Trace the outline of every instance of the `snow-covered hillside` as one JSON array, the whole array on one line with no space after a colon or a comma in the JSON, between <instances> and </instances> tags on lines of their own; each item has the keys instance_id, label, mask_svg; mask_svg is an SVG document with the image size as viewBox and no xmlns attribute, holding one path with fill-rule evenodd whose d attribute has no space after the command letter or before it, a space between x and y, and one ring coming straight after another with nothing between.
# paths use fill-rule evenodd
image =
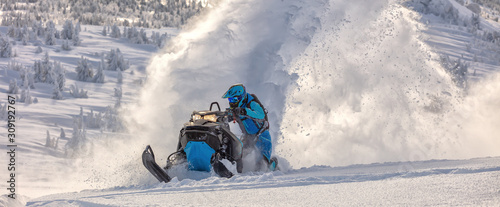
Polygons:
<instances>
[{"instance_id":1,"label":"snow-covered hillside","mask_svg":"<svg viewBox=\"0 0 500 207\"><path fill-rule=\"evenodd\" d=\"M157 51L150 45L134 45L125 40L102 37L102 27L87 27L87 31L81 33L82 45L69 52L61 51L50 54L52 58L62 62L67 68L68 86L76 82L89 92L89 99L68 98L64 100L51 100L52 90L39 83L31 94L39 99L37 104L19 104L18 148L19 160L18 200L3 198L3 205L25 204L36 206L95 206L258 205L479 205L500 205L500 162L500 129L500 48L498 35L500 24L482 14L476 18L466 2L450 0L376 1L351 0L271 1L259 0L249 1L224 1L178 33L166 29L162 31L175 35L163 50ZM157 160L162 166L169 154L175 150L179 129L193 110L207 109L211 101L218 101L227 108L227 101L219 98L233 83L244 83L250 93L256 93L269 111L275 156L280 157L281 171L272 173L248 172L229 179L216 177L213 173L175 172L176 178L169 184L159 184L143 167L139 156L148 143L154 147ZM72 116L78 117L81 105L85 114L91 110L100 111L115 103L113 92L118 85L122 86L124 100L120 108L126 131L117 133L95 129L87 129L89 150L84 156L67 158L62 147L52 150L44 147L47 129L54 135L63 127L69 135L73 126ZM134 72L124 72L123 84L118 84L116 71L105 71L107 79L104 84L79 82L73 69L80 56L84 55L97 66L101 58L94 54L120 48ZM15 45L20 63L29 64L43 56L34 54L35 46ZM8 91L10 79L19 73L4 66L4 73L0 76L2 91ZM68 143L68 139L61 139L60 146ZM59 46L44 46L50 51ZM8 137L5 129L1 137ZM0 150L8 151L4 144Z\"/></svg>"},{"instance_id":2,"label":"snow-covered hillside","mask_svg":"<svg viewBox=\"0 0 500 207\"><path fill-rule=\"evenodd\" d=\"M242 206L373 206L377 205L390 206L425 206L429 205L464 206L497 206L500 202L498 182L490 182L499 179L500 158L490 158L488 159L456 160L440 160L406 163L392 163L361 165L355 165L344 167L332 167L319 166L289 171L285 173L249 174L226 179L211 177L200 180L193 180L187 179L180 181L175 179L170 183L147 187L122 187L102 190L84 191L77 193L70 193L47 196L31 200L28 206L184 206L225 206L229 205ZM411 171L401 166L412 167Z\"/></svg>"},{"instance_id":3,"label":"snow-covered hillside","mask_svg":"<svg viewBox=\"0 0 500 207\"><path fill-rule=\"evenodd\" d=\"M81 161L79 156L72 156L66 152L75 148L67 145L71 140L75 140L74 131L75 117L77 120L82 112L85 120L103 120L105 124L113 124L112 120L118 113L117 103L125 104L133 102L136 98L138 93L137 88L143 84L146 78L145 70L151 57L159 50L154 44L137 44L127 38L115 38L102 33L103 27L82 25L80 35L81 43L78 47L72 45L70 50L66 51L62 47L63 40L57 40L56 45L45 45L42 40L28 41L26 46L19 41L12 41L12 51L18 56L0 59L1 74L0 79L0 90L5 96L0 102L2 106L2 120L6 120L8 95L18 98L14 105L16 122L15 143L17 145L16 170L18 194L33 197L53 193L97 187L91 180L92 169L79 165ZM27 91L20 76L27 72L34 76L33 68L35 61L42 61L48 54L50 63L56 62L60 64L65 72L65 86L61 92L62 100L53 99L54 84L35 82L29 92L33 103L23 103L18 100L22 97L22 91ZM119 49L130 67L122 72L110 70L104 70L104 83L87 82L78 80L76 69L78 63L82 58L86 58L96 73L102 60L107 58L111 51ZM102 145L97 142L106 142L108 136L122 136L113 132L113 126L92 126L88 121L85 131L87 140L82 141L82 145ZM169 38L176 35L179 30L172 28L167 28L159 30L145 30L148 37L154 32L161 34L167 34ZM3 129L0 136L5 137L1 150L6 152L10 150L7 136L8 128ZM75 98L71 93L74 86L86 92L87 98ZM15 79L20 90L18 94L8 94L10 84ZM10 172L5 166L1 171L7 180ZM9 27L0 27L0 31L5 35L9 31ZM87 175L83 176L79 175L80 167L84 168ZM10 164L8 158L1 161L3 166ZM61 136L61 130L65 131L66 137ZM47 135L53 142L47 143ZM57 28L62 31L62 26ZM119 27L122 32L124 27Z\"/></svg>"}]
</instances>

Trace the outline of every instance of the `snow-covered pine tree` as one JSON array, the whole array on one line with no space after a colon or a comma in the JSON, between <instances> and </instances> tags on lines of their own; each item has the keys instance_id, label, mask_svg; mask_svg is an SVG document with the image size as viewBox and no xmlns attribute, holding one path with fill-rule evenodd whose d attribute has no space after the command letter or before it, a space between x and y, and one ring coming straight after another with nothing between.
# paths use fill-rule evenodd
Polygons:
<instances>
[{"instance_id":1,"label":"snow-covered pine tree","mask_svg":"<svg viewBox=\"0 0 500 207\"><path fill-rule=\"evenodd\" d=\"M79 33L75 32L74 31L72 38L72 42L73 46L80 46L81 44L81 40L79 36Z\"/></svg>"},{"instance_id":2,"label":"snow-covered pine tree","mask_svg":"<svg viewBox=\"0 0 500 207\"><path fill-rule=\"evenodd\" d=\"M25 103L26 97L26 90L24 89L22 89L20 98L18 100L19 102L24 103Z\"/></svg>"},{"instance_id":3,"label":"snow-covered pine tree","mask_svg":"<svg viewBox=\"0 0 500 207\"><path fill-rule=\"evenodd\" d=\"M56 85L60 91L63 91L65 86L66 80L65 72L66 74L65 68L60 64L62 63L54 61L54 70L56 81L55 80Z\"/></svg>"},{"instance_id":4,"label":"snow-covered pine tree","mask_svg":"<svg viewBox=\"0 0 500 207\"><path fill-rule=\"evenodd\" d=\"M123 121L120 117L118 113L118 108L120 105L120 99L117 99L117 102L116 102L114 107L110 106L106 107L106 111L104 112L102 117L103 121L103 125L104 130L107 130L115 132L120 131L124 129Z\"/></svg>"},{"instance_id":5,"label":"snow-covered pine tree","mask_svg":"<svg viewBox=\"0 0 500 207\"><path fill-rule=\"evenodd\" d=\"M48 29L45 36L45 44L48 45L55 45L56 43L55 32L56 31L52 29Z\"/></svg>"},{"instance_id":6,"label":"snow-covered pine tree","mask_svg":"<svg viewBox=\"0 0 500 207\"><path fill-rule=\"evenodd\" d=\"M60 129L61 131L59 138L61 139L65 139L66 137L65 133L63 128Z\"/></svg>"},{"instance_id":7,"label":"snow-covered pine tree","mask_svg":"<svg viewBox=\"0 0 500 207\"><path fill-rule=\"evenodd\" d=\"M58 145L59 138L55 138L55 136L53 139L50 135L50 133L47 129L47 133L45 147L56 149L57 149Z\"/></svg>"},{"instance_id":8,"label":"snow-covered pine tree","mask_svg":"<svg viewBox=\"0 0 500 207\"><path fill-rule=\"evenodd\" d=\"M110 36L114 38L119 38L121 37L121 33L119 28L115 23L112 27L111 33Z\"/></svg>"},{"instance_id":9,"label":"snow-covered pine tree","mask_svg":"<svg viewBox=\"0 0 500 207\"><path fill-rule=\"evenodd\" d=\"M94 76L93 68L91 64L89 63L88 59L81 56L81 58L78 62L78 64L76 68L77 76L78 80L83 81L92 81Z\"/></svg>"},{"instance_id":10,"label":"snow-covered pine tree","mask_svg":"<svg viewBox=\"0 0 500 207\"><path fill-rule=\"evenodd\" d=\"M60 32L57 30L53 30L55 31L54 34L55 38L57 39L61 39L60 36Z\"/></svg>"},{"instance_id":11,"label":"snow-covered pine tree","mask_svg":"<svg viewBox=\"0 0 500 207\"><path fill-rule=\"evenodd\" d=\"M128 29L126 35L126 37L130 40L133 38L135 33L136 33L137 29L134 27L132 27Z\"/></svg>"},{"instance_id":12,"label":"snow-covered pine tree","mask_svg":"<svg viewBox=\"0 0 500 207\"><path fill-rule=\"evenodd\" d=\"M29 85L28 73L27 75L28 71L26 69L22 69L20 72L21 80L23 81L23 85L21 85L25 88L31 87Z\"/></svg>"},{"instance_id":13,"label":"snow-covered pine tree","mask_svg":"<svg viewBox=\"0 0 500 207\"><path fill-rule=\"evenodd\" d=\"M70 20L66 20L63 26L63 28L61 32L61 39L72 39L74 31L74 29L73 22Z\"/></svg>"},{"instance_id":14,"label":"snow-covered pine tree","mask_svg":"<svg viewBox=\"0 0 500 207\"><path fill-rule=\"evenodd\" d=\"M102 113L94 113L94 112L92 109L91 112L85 118L85 123L86 127L93 129L98 129L102 127L104 125L102 117Z\"/></svg>"},{"instance_id":15,"label":"snow-covered pine tree","mask_svg":"<svg viewBox=\"0 0 500 207\"><path fill-rule=\"evenodd\" d=\"M63 99L63 95L62 93L57 86L54 86L52 95L52 99L58 100L62 100Z\"/></svg>"},{"instance_id":16,"label":"snow-covered pine tree","mask_svg":"<svg viewBox=\"0 0 500 207\"><path fill-rule=\"evenodd\" d=\"M45 83L54 84L56 81L56 75L54 71L54 64L51 63L49 57L48 52L46 52L44 58L42 59L42 63L44 66L46 75L45 78Z\"/></svg>"},{"instance_id":17,"label":"snow-covered pine tree","mask_svg":"<svg viewBox=\"0 0 500 207\"><path fill-rule=\"evenodd\" d=\"M94 82L97 83L104 83L105 79L104 68L103 62L100 62L99 65L97 72L94 77Z\"/></svg>"},{"instance_id":18,"label":"snow-covered pine tree","mask_svg":"<svg viewBox=\"0 0 500 207\"><path fill-rule=\"evenodd\" d=\"M83 114L79 116L75 116L73 119L73 129L72 138L66 143L65 148L65 155L68 157L74 157L84 152L86 143L86 131L85 126L83 122Z\"/></svg>"},{"instance_id":19,"label":"snow-covered pine tree","mask_svg":"<svg viewBox=\"0 0 500 207\"><path fill-rule=\"evenodd\" d=\"M12 23L8 28L7 35L10 37L14 38L16 34L16 28Z\"/></svg>"},{"instance_id":20,"label":"snow-covered pine tree","mask_svg":"<svg viewBox=\"0 0 500 207\"><path fill-rule=\"evenodd\" d=\"M45 54L42 60L40 61L35 60L34 67L34 80L35 82L39 82L53 84L55 81L54 67L52 63L50 62L50 58L47 51Z\"/></svg>"},{"instance_id":21,"label":"snow-covered pine tree","mask_svg":"<svg viewBox=\"0 0 500 207\"><path fill-rule=\"evenodd\" d=\"M75 82L75 84L70 86L70 94L75 98L88 98L87 92L89 92L82 89L79 89L77 84Z\"/></svg>"},{"instance_id":22,"label":"snow-covered pine tree","mask_svg":"<svg viewBox=\"0 0 500 207\"><path fill-rule=\"evenodd\" d=\"M33 99L31 95L30 90L28 87L27 89L23 89L21 93L21 97L19 98L19 102L28 104L32 104L33 103Z\"/></svg>"},{"instance_id":23,"label":"snow-covered pine tree","mask_svg":"<svg viewBox=\"0 0 500 207\"><path fill-rule=\"evenodd\" d=\"M13 56L12 51L12 47L8 37L7 37L2 34L0 34L0 57L8 58Z\"/></svg>"},{"instance_id":24,"label":"snow-covered pine tree","mask_svg":"<svg viewBox=\"0 0 500 207\"><path fill-rule=\"evenodd\" d=\"M151 35L150 40L153 44L157 45L157 41L159 38L159 33L158 33L154 31L153 31Z\"/></svg>"},{"instance_id":25,"label":"snow-covered pine tree","mask_svg":"<svg viewBox=\"0 0 500 207\"><path fill-rule=\"evenodd\" d=\"M17 79L13 79L13 81L11 78L9 86L9 91L8 89L7 93L14 94L18 94L20 89L19 88L18 84L17 83Z\"/></svg>"},{"instance_id":26,"label":"snow-covered pine tree","mask_svg":"<svg viewBox=\"0 0 500 207\"><path fill-rule=\"evenodd\" d=\"M111 50L106 57L107 66L107 70L122 71L123 71L129 68L129 62L124 60L123 56L120 50L118 48L115 50L111 49Z\"/></svg>"},{"instance_id":27,"label":"snow-covered pine tree","mask_svg":"<svg viewBox=\"0 0 500 207\"><path fill-rule=\"evenodd\" d=\"M17 63L13 60L11 61L9 61L7 67L8 69L16 71L20 71L25 68L22 64L18 63Z\"/></svg>"},{"instance_id":28,"label":"snow-covered pine tree","mask_svg":"<svg viewBox=\"0 0 500 207\"><path fill-rule=\"evenodd\" d=\"M31 25L31 30L34 34L36 36L41 36L40 32L41 22L37 21L33 21L33 23Z\"/></svg>"},{"instance_id":29,"label":"snow-covered pine tree","mask_svg":"<svg viewBox=\"0 0 500 207\"><path fill-rule=\"evenodd\" d=\"M108 70L117 70L118 66L116 55L116 51L113 49L112 48L106 57L107 69Z\"/></svg>"},{"instance_id":30,"label":"snow-covered pine tree","mask_svg":"<svg viewBox=\"0 0 500 207\"><path fill-rule=\"evenodd\" d=\"M20 70L20 77L23 82L23 86L24 88L28 88L35 89L34 84L33 76L32 72L25 67L24 68Z\"/></svg>"},{"instance_id":31,"label":"snow-covered pine tree","mask_svg":"<svg viewBox=\"0 0 500 207\"><path fill-rule=\"evenodd\" d=\"M123 31L123 36L127 38L128 38L128 30L126 26L124 26Z\"/></svg>"},{"instance_id":32,"label":"snow-covered pine tree","mask_svg":"<svg viewBox=\"0 0 500 207\"><path fill-rule=\"evenodd\" d=\"M48 45L55 45L56 43L56 34L57 30L56 30L54 22L51 20L47 22L45 30L45 44Z\"/></svg>"},{"instance_id":33,"label":"snow-covered pine tree","mask_svg":"<svg viewBox=\"0 0 500 207\"><path fill-rule=\"evenodd\" d=\"M79 34L81 31L81 29L80 22L78 21L75 26L75 33Z\"/></svg>"},{"instance_id":34,"label":"snow-covered pine tree","mask_svg":"<svg viewBox=\"0 0 500 207\"><path fill-rule=\"evenodd\" d=\"M24 103L28 104L32 104L33 102L33 97L32 97L30 92L30 88L27 88L26 91L26 100L25 98Z\"/></svg>"},{"instance_id":35,"label":"snow-covered pine tree","mask_svg":"<svg viewBox=\"0 0 500 207\"><path fill-rule=\"evenodd\" d=\"M36 60L35 59L33 68L34 72L34 78L35 82L42 82L44 79L43 74L44 68L42 68L42 65L40 60Z\"/></svg>"},{"instance_id":36,"label":"snow-covered pine tree","mask_svg":"<svg viewBox=\"0 0 500 207\"><path fill-rule=\"evenodd\" d=\"M27 69L29 68L24 67L18 71L20 71L20 78L23 82L23 85L21 85L25 88L35 89L34 83L33 74L32 70Z\"/></svg>"},{"instance_id":37,"label":"snow-covered pine tree","mask_svg":"<svg viewBox=\"0 0 500 207\"><path fill-rule=\"evenodd\" d=\"M141 27L140 34L140 39L142 39L143 44L149 44L149 39L148 41L147 35L144 29L142 28Z\"/></svg>"},{"instance_id":38,"label":"snow-covered pine tree","mask_svg":"<svg viewBox=\"0 0 500 207\"><path fill-rule=\"evenodd\" d=\"M23 28L22 28L18 38L19 38L19 39L22 43L23 45L27 45L29 40L29 31L26 25L24 25Z\"/></svg>"},{"instance_id":39,"label":"snow-covered pine tree","mask_svg":"<svg viewBox=\"0 0 500 207\"><path fill-rule=\"evenodd\" d=\"M137 28L133 27L135 28L132 28L132 32L130 38L129 37L130 42L134 43L135 44L143 44L145 43L143 39L142 40L142 35L140 33L137 29Z\"/></svg>"},{"instance_id":40,"label":"snow-covered pine tree","mask_svg":"<svg viewBox=\"0 0 500 207\"><path fill-rule=\"evenodd\" d=\"M50 136L50 133L47 129L46 134L46 140L45 147L52 147L53 143L52 145L52 140Z\"/></svg>"},{"instance_id":41,"label":"snow-covered pine tree","mask_svg":"<svg viewBox=\"0 0 500 207\"><path fill-rule=\"evenodd\" d=\"M24 46L28 45L29 35L29 33L24 33L21 40L23 45L26 45Z\"/></svg>"},{"instance_id":42,"label":"snow-covered pine tree","mask_svg":"<svg viewBox=\"0 0 500 207\"><path fill-rule=\"evenodd\" d=\"M15 33L14 37L16 41L21 41L23 36L23 34L21 28L17 27L16 26Z\"/></svg>"}]
</instances>

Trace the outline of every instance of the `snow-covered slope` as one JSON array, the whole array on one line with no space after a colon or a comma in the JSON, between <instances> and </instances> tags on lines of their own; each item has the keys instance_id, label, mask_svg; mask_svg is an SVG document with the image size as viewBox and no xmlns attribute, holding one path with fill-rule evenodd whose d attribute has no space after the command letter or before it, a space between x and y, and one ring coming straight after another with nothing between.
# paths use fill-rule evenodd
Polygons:
<instances>
[{"instance_id":1,"label":"snow-covered slope","mask_svg":"<svg viewBox=\"0 0 500 207\"><path fill-rule=\"evenodd\" d=\"M164 50L153 56L147 67L147 80L141 88L129 84L130 104L124 106L127 134L95 135L93 155L75 160L56 158L58 151L48 155L36 145L43 145L45 129L38 125L44 118L30 116L29 132L40 130L37 140L24 139L27 156L24 173L30 182L20 183L20 195L26 187L25 195L30 197L29 205L79 206L106 205L116 206L175 205L354 205L494 205L499 203L499 157L500 88L499 64L490 51L498 51L499 45L482 43L466 25L456 25L431 13L419 13L418 1L309 0L277 1L256 0L252 1L224 1L210 12L182 30ZM179 174L170 184L159 184L142 166L139 155L147 144L153 145L158 163L163 164L167 155L175 150L179 129L193 110L206 109L212 101L219 101L225 107L228 103L219 97L234 83L244 83L249 92L257 94L268 110L274 144L274 154L281 158L282 171L273 173L248 173L228 179L218 178L209 173ZM456 79L441 63L441 54L468 61L479 76L470 78L465 88L457 86ZM433 6L446 13L456 7L458 16L470 16L470 11L453 1L441 0ZM49 194L41 189L53 190L49 193L88 190L76 193L58 194L32 199L32 197ZM488 22L484 28L495 30L499 23ZM94 99L82 105L103 104ZM93 90L100 91L100 86L89 85ZM133 55L139 62L148 59ZM123 43L113 42L108 44L114 47ZM77 107L72 114L79 114ZM132 46L128 52L135 52ZM30 186L31 181L38 186Z\"/></svg>"},{"instance_id":2,"label":"snow-covered slope","mask_svg":"<svg viewBox=\"0 0 500 207\"><path fill-rule=\"evenodd\" d=\"M355 165L344 167L334 167L318 166L290 171L286 173L248 174L242 176L238 175L230 179L211 177L201 180L185 179L181 181L175 179L170 183L147 187L123 187L101 190L86 191L46 196L29 201L27 206L211 206L373 206L377 205L388 206L425 206L429 205L464 206L494 206L500 203L500 193L497 182L500 175L500 158L489 158L487 159L457 160L437 160L421 162L388 163L364 165Z\"/></svg>"}]
</instances>

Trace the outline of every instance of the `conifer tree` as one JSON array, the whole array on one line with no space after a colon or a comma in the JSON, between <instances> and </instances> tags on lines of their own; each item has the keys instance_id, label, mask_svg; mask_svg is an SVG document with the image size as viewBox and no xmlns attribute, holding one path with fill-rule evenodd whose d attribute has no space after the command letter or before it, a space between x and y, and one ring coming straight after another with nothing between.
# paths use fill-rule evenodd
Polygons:
<instances>
[{"instance_id":1,"label":"conifer tree","mask_svg":"<svg viewBox=\"0 0 500 207\"><path fill-rule=\"evenodd\" d=\"M12 51L12 47L10 41L9 43L9 38L4 36L3 34L0 34L0 57L8 58L13 56Z\"/></svg>"},{"instance_id":2,"label":"conifer tree","mask_svg":"<svg viewBox=\"0 0 500 207\"><path fill-rule=\"evenodd\" d=\"M76 33L73 33L72 40L73 46L80 46L81 42L81 40L78 33L74 32Z\"/></svg>"},{"instance_id":3,"label":"conifer tree","mask_svg":"<svg viewBox=\"0 0 500 207\"><path fill-rule=\"evenodd\" d=\"M74 27L72 21L70 20L66 20L63 26L63 28L61 32L61 39L72 39L74 31Z\"/></svg>"},{"instance_id":4,"label":"conifer tree","mask_svg":"<svg viewBox=\"0 0 500 207\"><path fill-rule=\"evenodd\" d=\"M79 59L78 64L76 68L77 76L78 80L83 81L92 81L94 76L93 68L91 64L89 62L87 58L85 58L82 56L80 60Z\"/></svg>"},{"instance_id":5,"label":"conifer tree","mask_svg":"<svg viewBox=\"0 0 500 207\"><path fill-rule=\"evenodd\" d=\"M18 84L17 83L17 79L12 79L14 80L10 80L9 88L8 93L13 94L18 94L20 89L19 88Z\"/></svg>"},{"instance_id":6,"label":"conifer tree","mask_svg":"<svg viewBox=\"0 0 500 207\"><path fill-rule=\"evenodd\" d=\"M50 133L47 129L46 134L46 140L45 147L52 147L52 140L50 136Z\"/></svg>"},{"instance_id":7,"label":"conifer tree","mask_svg":"<svg viewBox=\"0 0 500 207\"><path fill-rule=\"evenodd\" d=\"M55 45L56 43L56 30L55 25L53 21L49 21L46 26L45 32L45 44L48 45Z\"/></svg>"},{"instance_id":8,"label":"conifer tree","mask_svg":"<svg viewBox=\"0 0 500 207\"><path fill-rule=\"evenodd\" d=\"M63 97L62 93L57 86L54 86L52 95L52 99L61 100L63 99Z\"/></svg>"},{"instance_id":9,"label":"conifer tree","mask_svg":"<svg viewBox=\"0 0 500 207\"><path fill-rule=\"evenodd\" d=\"M115 23L112 27L111 33L110 36L114 38L120 38L121 36L120 30L119 28Z\"/></svg>"},{"instance_id":10,"label":"conifer tree","mask_svg":"<svg viewBox=\"0 0 500 207\"><path fill-rule=\"evenodd\" d=\"M65 86L66 80L65 72L66 74L66 72L64 68L61 64L62 63L58 62L54 61L54 71L56 80L55 83L57 84L55 84L60 91L63 91Z\"/></svg>"},{"instance_id":11,"label":"conifer tree","mask_svg":"<svg viewBox=\"0 0 500 207\"><path fill-rule=\"evenodd\" d=\"M96 74L94 77L94 82L97 83L104 83L105 79L104 68L104 66L102 62L100 64L99 62L99 66Z\"/></svg>"}]
</instances>

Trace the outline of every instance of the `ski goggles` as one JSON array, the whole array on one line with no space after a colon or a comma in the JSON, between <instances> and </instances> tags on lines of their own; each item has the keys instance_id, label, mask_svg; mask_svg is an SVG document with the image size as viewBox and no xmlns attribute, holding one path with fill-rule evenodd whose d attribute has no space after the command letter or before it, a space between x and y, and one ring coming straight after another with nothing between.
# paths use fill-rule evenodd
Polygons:
<instances>
[{"instance_id":1,"label":"ski goggles","mask_svg":"<svg viewBox=\"0 0 500 207\"><path fill-rule=\"evenodd\" d=\"M232 97L228 98L229 102L231 103L235 103L239 102L242 98L241 96L236 96L238 97Z\"/></svg>"}]
</instances>

